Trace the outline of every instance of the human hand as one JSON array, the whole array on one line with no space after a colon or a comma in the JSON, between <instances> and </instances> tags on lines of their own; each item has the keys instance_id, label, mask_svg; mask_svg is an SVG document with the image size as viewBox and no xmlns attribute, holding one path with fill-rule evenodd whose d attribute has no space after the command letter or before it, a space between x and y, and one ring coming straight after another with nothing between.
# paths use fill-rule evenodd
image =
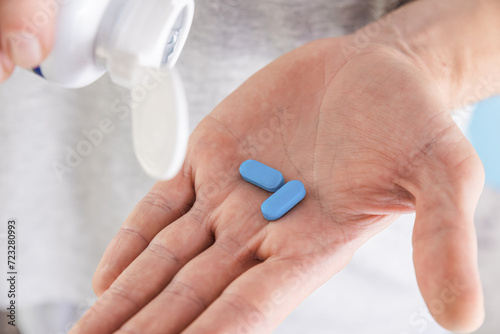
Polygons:
<instances>
[{"instance_id":1,"label":"human hand","mask_svg":"<svg viewBox=\"0 0 500 334\"><path fill-rule=\"evenodd\" d=\"M15 65L28 69L38 66L50 51L53 41L55 23L58 7L58 3L53 0L25 0L21 1L17 0L0 0L0 82L5 81L10 75L14 69Z\"/></svg>"},{"instance_id":2,"label":"human hand","mask_svg":"<svg viewBox=\"0 0 500 334\"><path fill-rule=\"evenodd\" d=\"M420 289L433 315L439 323L452 330L471 331L483 321L482 295L477 268L473 214L483 183L483 169L478 156L451 118L435 81L406 55L391 47L379 45L365 50L348 61L339 50L351 36L317 41L306 45L280 58L250 78L201 122L191 137L186 162L180 174L171 181L157 183L133 211L109 246L95 274L93 285L99 299L75 326L70 333L268 333L310 293L346 266L356 249L395 220L400 214L417 211L413 239L415 268ZM278 221L268 222L261 216L260 205L270 194L242 180L238 172L239 164L251 157L281 171L287 180L302 180L308 193L300 204ZM439 310L432 303L445 297L450 282L460 285L460 294Z\"/></svg>"}]
</instances>

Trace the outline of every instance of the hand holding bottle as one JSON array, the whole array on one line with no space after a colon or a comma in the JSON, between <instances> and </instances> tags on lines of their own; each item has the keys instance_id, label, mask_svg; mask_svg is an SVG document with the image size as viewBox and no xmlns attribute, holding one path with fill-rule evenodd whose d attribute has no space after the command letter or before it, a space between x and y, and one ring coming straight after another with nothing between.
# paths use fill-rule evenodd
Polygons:
<instances>
[{"instance_id":1,"label":"hand holding bottle","mask_svg":"<svg viewBox=\"0 0 500 334\"><path fill-rule=\"evenodd\" d=\"M36 72L48 80L68 88L79 88L91 84L107 72L115 83L129 88L142 78L139 72L145 68L156 69L173 68L182 50L187 38L193 18L194 8L194 0L145 0L141 1L99 0L66 1L58 0L34 0L18 2L4 0L0 4L0 32L1 41L0 58L0 82L5 80L12 72L15 65L29 69L39 67Z\"/></svg>"}]
</instances>

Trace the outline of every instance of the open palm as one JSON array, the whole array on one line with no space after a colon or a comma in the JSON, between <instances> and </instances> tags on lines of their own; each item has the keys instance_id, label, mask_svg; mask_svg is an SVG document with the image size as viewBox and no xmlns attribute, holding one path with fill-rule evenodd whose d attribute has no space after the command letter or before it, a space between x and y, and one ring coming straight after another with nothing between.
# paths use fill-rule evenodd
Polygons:
<instances>
[{"instance_id":1,"label":"open palm","mask_svg":"<svg viewBox=\"0 0 500 334\"><path fill-rule=\"evenodd\" d=\"M414 234L414 262L420 289L432 313L442 325L455 330L471 330L482 320L482 296L476 265L476 251L473 214L483 183L482 166L474 150L453 122L433 80L404 55L388 47L376 47L347 60L340 51L346 37L315 41L283 56L256 74L221 103L197 128L191 137L186 162L180 174L172 181L157 183L131 214L106 251L94 278L94 290L100 298L73 329L72 333L268 333L309 294L345 266L357 248L396 219L400 213L417 212ZM255 159L281 171L287 181L294 179L302 181L308 191L305 199L281 219L271 223L264 219L259 207L270 194L242 180L238 171L239 164L248 159ZM460 286L459 296L446 302L444 309L433 309L433 301L443 299L450 281Z\"/></svg>"}]
</instances>

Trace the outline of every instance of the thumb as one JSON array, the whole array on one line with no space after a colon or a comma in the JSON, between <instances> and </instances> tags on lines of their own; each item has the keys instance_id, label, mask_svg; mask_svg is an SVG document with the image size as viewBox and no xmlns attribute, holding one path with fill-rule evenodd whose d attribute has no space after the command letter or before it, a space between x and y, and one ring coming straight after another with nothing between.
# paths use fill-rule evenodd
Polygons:
<instances>
[{"instance_id":1,"label":"thumb","mask_svg":"<svg viewBox=\"0 0 500 334\"><path fill-rule=\"evenodd\" d=\"M56 16L60 5L54 0L0 0L0 35L1 41L0 58L3 69L3 80L12 72L14 65L29 68L37 67L47 55L50 51L52 45Z\"/></svg>"},{"instance_id":2,"label":"thumb","mask_svg":"<svg viewBox=\"0 0 500 334\"><path fill-rule=\"evenodd\" d=\"M484 172L481 162L468 142L464 145L469 145L467 158L457 160L461 161L438 171L436 167L427 174L425 183L431 185L420 189L416 192L416 220L413 235L414 263L418 284L430 312L440 325L455 332L472 332L482 324L484 316L483 296L477 264L477 244L473 216L484 182Z\"/></svg>"}]
</instances>

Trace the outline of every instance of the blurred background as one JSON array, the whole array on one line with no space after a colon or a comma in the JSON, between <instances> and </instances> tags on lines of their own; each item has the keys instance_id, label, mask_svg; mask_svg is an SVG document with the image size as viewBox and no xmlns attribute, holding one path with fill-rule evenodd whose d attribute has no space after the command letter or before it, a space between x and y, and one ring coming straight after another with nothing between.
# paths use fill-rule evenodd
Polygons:
<instances>
[{"instance_id":1,"label":"blurred background","mask_svg":"<svg viewBox=\"0 0 500 334\"><path fill-rule=\"evenodd\" d=\"M469 130L469 138L482 160L486 171L486 184L500 191L500 103L500 95L493 98L483 101L478 104L471 122Z\"/></svg>"}]
</instances>

